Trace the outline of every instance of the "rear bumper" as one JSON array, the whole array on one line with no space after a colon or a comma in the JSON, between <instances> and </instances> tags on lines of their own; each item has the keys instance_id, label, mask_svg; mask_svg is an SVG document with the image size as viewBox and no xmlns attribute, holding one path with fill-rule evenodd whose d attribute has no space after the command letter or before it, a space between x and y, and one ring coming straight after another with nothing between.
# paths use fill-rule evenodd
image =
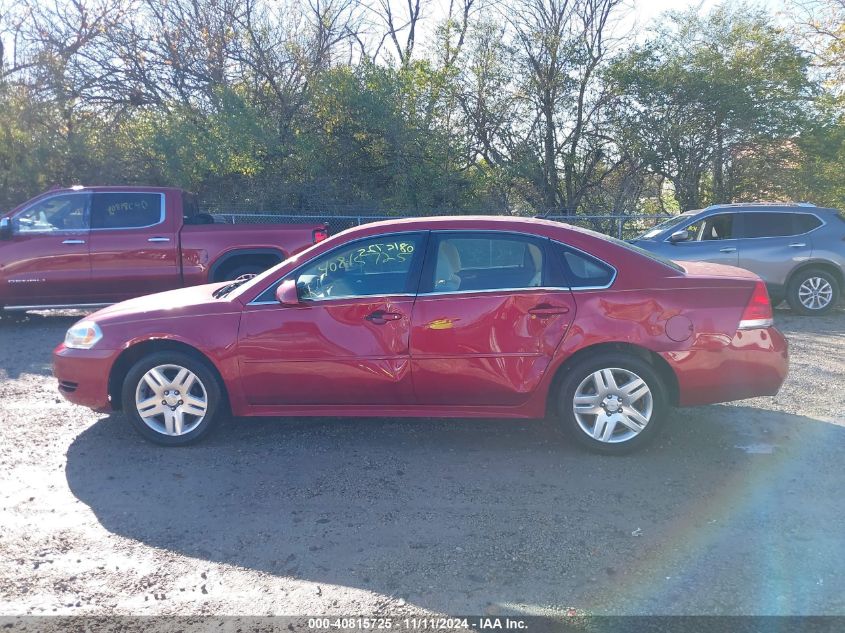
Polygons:
<instances>
[{"instance_id":1,"label":"rear bumper","mask_svg":"<svg viewBox=\"0 0 845 633\"><path fill-rule=\"evenodd\" d=\"M110 350L86 350L70 349L61 344L53 351L53 373L59 383L59 391L69 401L102 412L112 411L108 390L109 375L117 352Z\"/></svg>"},{"instance_id":2,"label":"rear bumper","mask_svg":"<svg viewBox=\"0 0 845 633\"><path fill-rule=\"evenodd\" d=\"M788 372L788 351L786 339L775 327L736 331L732 340L714 335L703 335L698 337L691 349L678 352L666 352L661 354L674 370L678 381L680 406L702 405L776 394L785 380Z\"/></svg>"}]
</instances>

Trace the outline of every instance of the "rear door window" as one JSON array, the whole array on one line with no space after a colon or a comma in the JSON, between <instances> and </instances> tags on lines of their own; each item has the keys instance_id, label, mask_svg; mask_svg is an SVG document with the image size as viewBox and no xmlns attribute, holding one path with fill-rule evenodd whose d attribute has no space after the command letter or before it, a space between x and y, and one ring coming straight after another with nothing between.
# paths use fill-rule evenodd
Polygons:
<instances>
[{"instance_id":1,"label":"rear door window","mask_svg":"<svg viewBox=\"0 0 845 633\"><path fill-rule=\"evenodd\" d=\"M160 223L164 220L163 195L156 193L128 192L94 193L91 208L91 225L93 229L125 229L149 227Z\"/></svg>"},{"instance_id":2,"label":"rear door window","mask_svg":"<svg viewBox=\"0 0 845 633\"><path fill-rule=\"evenodd\" d=\"M744 214L743 221L744 219L743 238L750 238L781 237L796 235L798 231L793 221L795 214L789 213L778 213L753 212Z\"/></svg>"},{"instance_id":3,"label":"rear door window","mask_svg":"<svg viewBox=\"0 0 845 633\"><path fill-rule=\"evenodd\" d=\"M545 254L544 240L516 234L494 232L452 233L433 233L435 241L433 245L434 267L424 287L425 291L444 292L527 289L543 286L544 282Z\"/></svg>"}]
</instances>

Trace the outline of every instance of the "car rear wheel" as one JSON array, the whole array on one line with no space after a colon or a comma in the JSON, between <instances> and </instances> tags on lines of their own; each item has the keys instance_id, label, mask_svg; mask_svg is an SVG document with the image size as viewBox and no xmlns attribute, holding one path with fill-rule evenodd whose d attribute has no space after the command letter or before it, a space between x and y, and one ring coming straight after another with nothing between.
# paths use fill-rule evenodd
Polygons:
<instances>
[{"instance_id":1,"label":"car rear wheel","mask_svg":"<svg viewBox=\"0 0 845 633\"><path fill-rule=\"evenodd\" d=\"M560 386L558 412L560 428L579 443L592 451L608 454L623 454L640 448L655 438L663 423L667 409L666 389L660 376L649 363L633 355L621 354L604 354L593 358L583 360L568 370Z\"/></svg>"},{"instance_id":2,"label":"car rear wheel","mask_svg":"<svg viewBox=\"0 0 845 633\"><path fill-rule=\"evenodd\" d=\"M210 432L220 416L222 393L216 377L204 362L181 352L168 351L154 353L140 360L129 370L123 384L122 395L123 408L134 428L148 440L161 445L176 446L189 444L199 440Z\"/></svg>"},{"instance_id":3,"label":"car rear wheel","mask_svg":"<svg viewBox=\"0 0 845 633\"><path fill-rule=\"evenodd\" d=\"M791 308L797 313L805 315L822 315L828 313L839 303L840 289L837 279L826 271L815 269L810 269L796 273L789 286L787 299Z\"/></svg>"}]
</instances>

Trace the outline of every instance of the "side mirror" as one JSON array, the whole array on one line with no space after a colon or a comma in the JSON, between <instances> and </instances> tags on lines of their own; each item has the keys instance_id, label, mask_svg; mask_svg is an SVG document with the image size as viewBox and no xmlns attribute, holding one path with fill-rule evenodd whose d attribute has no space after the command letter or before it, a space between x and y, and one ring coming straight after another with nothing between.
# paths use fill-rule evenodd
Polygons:
<instances>
[{"instance_id":1,"label":"side mirror","mask_svg":"<svg viewBox=\"0 0 845 633\"><path fill-rule=\"evenodd\" d=\"M671 234L669 239L671 243L675 243L688 241L690 238L690 233L686 230L680 230Z\"/></svg>"},{"instance_id":2,"label":"side mirror","mask_svg":"<svg viewBox=\"0 0 845 633\"><path fill-rule=\"evenodd\" d=\"M11 219L7 217L3 217L5 218L0 219L0 239L8 239L12 237L13 231Z\"/></svg>"},{"instance_id":3,"label":"side mirror","mask_svg":"<svg viewBox=\"0 0 845 633\"><path fill-rule=\"evenodd\" d=\"M276 297L280 304L284 306L290 306L299 305L300 303L295 279L285 279L278 287L276 291Z\"/></svg>"}]
</instances>

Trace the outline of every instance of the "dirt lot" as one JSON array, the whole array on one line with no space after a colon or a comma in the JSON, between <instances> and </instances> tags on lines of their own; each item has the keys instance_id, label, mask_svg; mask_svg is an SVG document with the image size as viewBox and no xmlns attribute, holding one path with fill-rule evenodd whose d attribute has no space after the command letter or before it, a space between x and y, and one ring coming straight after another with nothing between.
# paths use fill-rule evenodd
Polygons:
<instances>
[{"instance_id":1,"label":"dirt lot","mask_svg":"<svg viewBox=\"0 0 845 633\"><path fill-rule=\"evenodd\" d=\"M679 411L658 443L642 453L622 458L597 457L550 438L536 424L508 421L234 420L206 443L186 449L162 449L142 441L119 416L99 415L62 401L50 376L49 354L75 316L34 316L21 323L0 322L0 526L0 614L380 614L422 610L447 613L545 612L571 608L587 613L638 614L845 614L845 501L845 311L815 320L778 311L777 322L791 340L792 374L778 397Z\"/></svg>"}]
</instances>

